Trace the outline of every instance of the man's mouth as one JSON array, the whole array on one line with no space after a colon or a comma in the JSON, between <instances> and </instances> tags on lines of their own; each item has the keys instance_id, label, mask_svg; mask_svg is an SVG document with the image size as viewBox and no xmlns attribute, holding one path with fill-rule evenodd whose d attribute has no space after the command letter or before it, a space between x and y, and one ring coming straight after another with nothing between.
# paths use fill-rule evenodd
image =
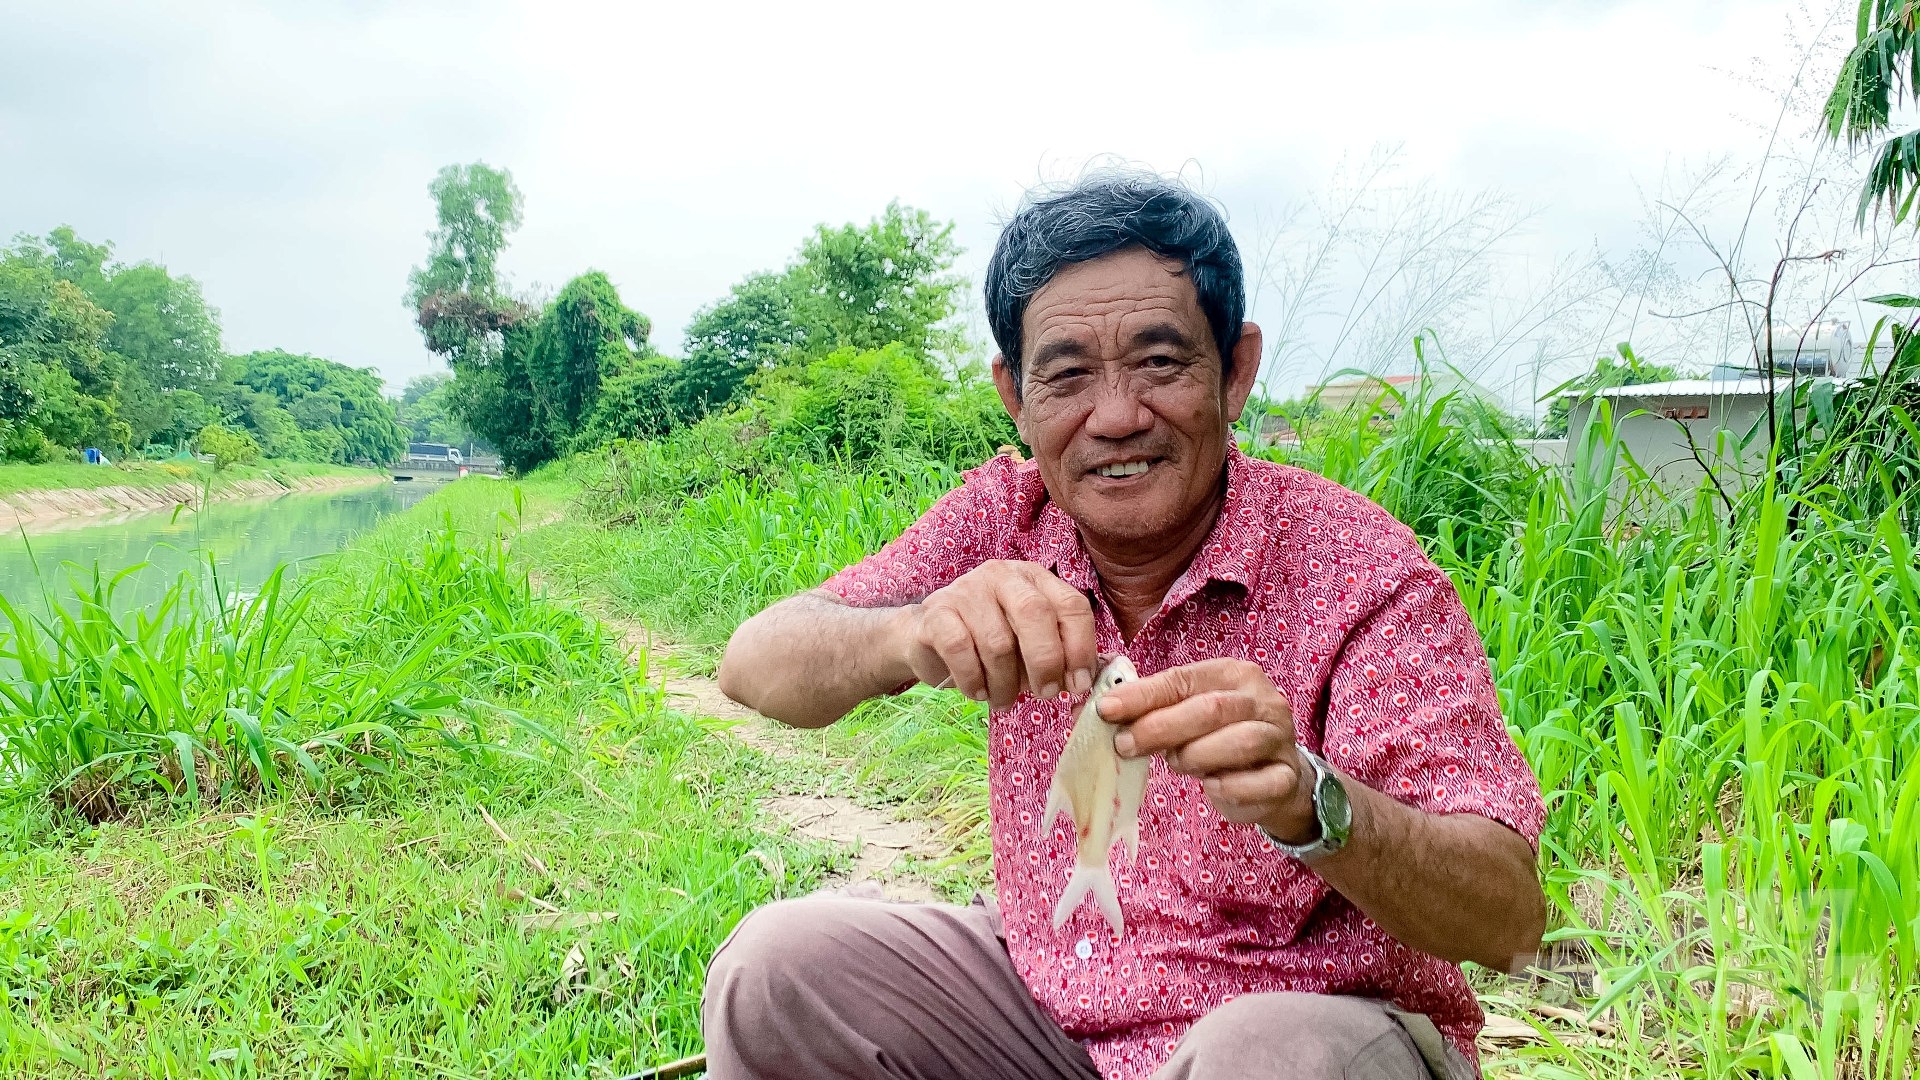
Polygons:
<instances>
[{"instance_id":1,"label":"man's mouth","mask_svg":"<svg viewBox=\"0 0 1920 1080\"><path fill-rule=\"evenodd\" d=\"M1122 478L1146 473L1154 462L1149 460L1138 460L1104 465L1096 467L1093 471L1096 475L1112 478Z\"/></svg>"}]
</instances>

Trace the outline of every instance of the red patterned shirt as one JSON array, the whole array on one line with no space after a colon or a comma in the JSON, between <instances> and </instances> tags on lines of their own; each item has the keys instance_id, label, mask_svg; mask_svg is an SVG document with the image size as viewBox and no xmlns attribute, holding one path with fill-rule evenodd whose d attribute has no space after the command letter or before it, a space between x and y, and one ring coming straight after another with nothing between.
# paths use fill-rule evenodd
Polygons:
<instances>
[{"instance_id":1,"label":"red patterned shirt","mask_svg":"<svg viewBox=\"0 0 1920 1080\"><path fill-rule=\"evenodd\" d=\"M1205 544L1131 642L1124 642L1072 520L1049 500L1035 466L999 457L977 469L886 548L829 580L824 587L858 607L913 603L988 560L1027 560L1049 568L1092 600L1101 652L1128 654L1143 675L1208 658L1235 657L1259 664L1293 706L1298 741L1359 782L1431 813L1470 812L1507 824L1537 845L1544 812L1537 782L1504 726L1482 643L1448 579L1423 553L1409 530L1365 498L1316 475L1233 453L1229 456L1224 504ZM1483 1016L1459 967L1399 944L1302 864L1279 853L1255 828L1221 820L1194 779L1169 772L1156 757L1140 822L1140 861L1129 866L1119 848L1110 857L1127 928L1115 942L1090 903L1057 932L1050 916L1074 864L1074 834L1067 822L1039 835L1046 791L1072 722L1070 703L1023 698L990 716L989 787L996 887L1012 963L1044 1009L1087 1048L1108 1078L1146 1077L1164 1062L1193 1021L1238 995L1285 990L1371 996L1426 1014L1470 1061Z\"/></svg>"}]
</instances>

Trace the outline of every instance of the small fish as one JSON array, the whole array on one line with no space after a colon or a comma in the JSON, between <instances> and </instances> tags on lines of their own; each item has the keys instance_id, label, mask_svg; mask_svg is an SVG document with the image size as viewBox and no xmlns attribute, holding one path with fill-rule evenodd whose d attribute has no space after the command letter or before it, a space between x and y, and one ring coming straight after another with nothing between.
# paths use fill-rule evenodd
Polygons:
<instances>
[{"instance_id":1,"label":"small fish","mask_svg":"<svg viewBox=\"0 0 1920 1080\"><path fill-rule=\"evenodd\" d=\"M1056 765L1041 828L1043 836L1050 833L1056 814L1064 810L1076 826L1076 858L1072 875L1052 917L1055 930L1062 928L1082 901L1091 896L1116 935L1124 932L1124 921L1108 864L1109 850L1116 843L1124 844L1130 862L1138 852L1138 816L1148 777L1149 759L1121 760L1112 742L1119 729L1099 718L1097 703L1112 687L1139 677L1127 657L1116 657L1101 671L1074 724Z\"/></svg>"}]
</instances>

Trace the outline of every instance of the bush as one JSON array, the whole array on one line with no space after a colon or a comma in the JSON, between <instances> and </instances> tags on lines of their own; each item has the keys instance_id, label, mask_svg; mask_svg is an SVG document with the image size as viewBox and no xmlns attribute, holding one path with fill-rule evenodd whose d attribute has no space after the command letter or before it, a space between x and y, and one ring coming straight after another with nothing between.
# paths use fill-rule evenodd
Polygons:
<instances>
[{"instance_id":1,"label":"bush","mask_svg":"<svg viewBox=\"0 0 1920 1080\"><path fill-rule=\"evenodd\" d=\"M771 438L782 456L859 466L890 457L917 458L963 468L980 462L1001 445L1017 441L1017 434L990 386L974 371L962 371L957 379L947 380L927 362L897 343L875 350L840 349L796 372L777 371L762 390L772 404Z\"/></svg>"},{"instance_id":2,"label":"bush","mask_svg":"<svg viewBox=\"0 0 1920 1080\"><path fill-rule=\"evenodd\" d=\"M260 446L251 435L245 432L217 425L202 429L198 437L201 452L213 455L216 469L224 469L230 466L250 464L260 457Z\"/></svg>"},{"instance_id":3,"label":"bush","mask_svg":"<svg viewBox=\"0 0 1920 1080\"><path fill-rule=\"evenodd\" d=\"M23 424L0 423L0 460L39 464L50 462L59 456L60 448L54 445L38 428Z\"/></svg>"}]
</instances>

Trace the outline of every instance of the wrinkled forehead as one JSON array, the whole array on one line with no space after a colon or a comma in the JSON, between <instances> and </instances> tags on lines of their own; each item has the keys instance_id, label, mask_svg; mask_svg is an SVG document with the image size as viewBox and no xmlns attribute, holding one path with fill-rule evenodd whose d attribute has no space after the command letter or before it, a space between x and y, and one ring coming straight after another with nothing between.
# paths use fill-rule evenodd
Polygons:
<instances>
[{"instance_id":1,"label":"wrinkled forehead","mask_svg":"<svg viewBox=\"0 0 1920 1080\"><path fill-rule=\"evenodd\" d=\"M1067 346L1078 352L1123 350L1141 345L1163 344L1170 335L1211 346L1210 330L1189 274L1179 262L1154 255L1143 248L1132 248L1063 267L1036 293L1023 314L1022 331L1027 363Z\"/></svg>"}]
</instances>

